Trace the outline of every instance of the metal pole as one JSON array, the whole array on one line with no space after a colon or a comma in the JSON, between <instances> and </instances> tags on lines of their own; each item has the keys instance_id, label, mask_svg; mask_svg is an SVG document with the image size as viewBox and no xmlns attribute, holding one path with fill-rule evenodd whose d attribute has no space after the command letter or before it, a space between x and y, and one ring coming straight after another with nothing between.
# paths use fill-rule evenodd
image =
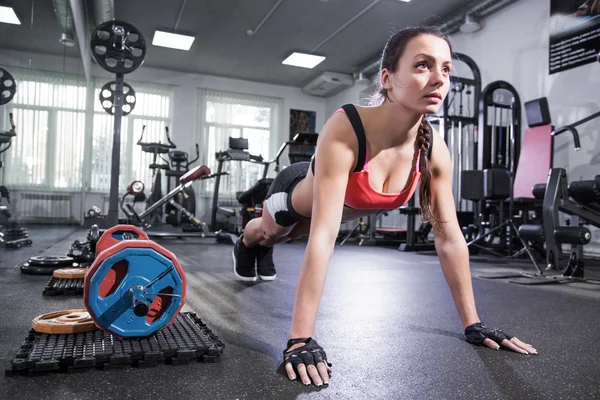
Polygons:
<instances>
[{"instance_id":1,"label":"metal pole","mask_svg":"<svg viewBox=\"0 0 600 400\"><path fill-rule=\"evenodd\" d=\"M123 95L124 77L123 73L117 73L116 77L114 123L114 127L111 164L111 180L109 198L108 223L112 226L117 225L118 221L119 197L120 158L121 146L121 124L123 113L122 107L123 105Z\"/></svg>"}]
</instances>

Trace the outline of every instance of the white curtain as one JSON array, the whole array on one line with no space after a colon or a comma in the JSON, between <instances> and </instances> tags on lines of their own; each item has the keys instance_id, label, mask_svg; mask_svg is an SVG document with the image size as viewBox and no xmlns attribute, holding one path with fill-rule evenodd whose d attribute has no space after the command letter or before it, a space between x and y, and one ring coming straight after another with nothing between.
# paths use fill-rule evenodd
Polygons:
<instances>
[{"instance_id":1,"label":"white curtain","mask_svg":"<svg viewBox=\"0 0 600 400\"><path fill-rule=\"evenodd\" d=\"M13 140L11 149L4 154L6 165L2 170L4 184L16 189L35 188L40 189L71 190L80 188L82 184L83 153L85 136L86 99L86 82L81 76L11 67L10 71L17 82L17 92L12 102L5 106L5 126L9 127L9 113L13 114L17 135Z\"/></svg>"},{"instance_id":2,"label":"white curtain","mask_svg":"<svg viewBox=\"0 0 600 400\"><path fill-rule=\"evenodd\" d=\"M218 164L214 153L226 150L229 146L229 137L248 139L248 151L254 155L260 155L266 160L270 160L275 154L278 147L278 140L282 127L282 99L276 98L202 89L200 93L200 128L198 142L202 149L202 162L210 167L213 172L217 171ZM226 162L223 170L228 171L229 175L222 178L219 193L219 197L223 199L235 197L236 192L246 190L262 177L264 166L245 162ZM214 180L208 180L197 184L200 192L205 195L212 195L214 187ZM272 177L274 165L269 170Z\"/></svg>"},{"instance_id":3,"label":"white curtain","mask_svg":"<svg viewBox=\"0 0 600 400\"><path fill-rule=\"evenodd\" d=\"M17 91L13 101L6 106L5 124L8 130L9 113L13 114L17 135L13 140L11 149L3 154L6 165L1 170L4 184L14 189L65 191L79 191L83 188L87 191L108 193L110 186L112 145L114 128L114 117L105 111L99 101L100 88L109 80L97 78L88 87L83 76L11 67L10 71L17 82ZM120 190L124 190L130 180L139 179L150 185L151 173L148 167L152 160L152 155L143 153L137 143L145 124L144 142L166 141L165 128L170 125L172 114L172 86L130 81L126 79L136 92L136 105L133 111L122 119L121 129Z\"/></svg>"}]
</instances>

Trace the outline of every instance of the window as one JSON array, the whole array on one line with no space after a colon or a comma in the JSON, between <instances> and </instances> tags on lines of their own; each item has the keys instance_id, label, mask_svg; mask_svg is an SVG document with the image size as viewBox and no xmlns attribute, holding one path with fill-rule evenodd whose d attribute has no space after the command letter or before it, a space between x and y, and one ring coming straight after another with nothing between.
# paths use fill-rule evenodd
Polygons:
<instances>
[{"instance_id":1,"label":"window","mask_svg":"<svg viewBox=\"0 0 600 400\"><path fill-rule=\"evenodd\" d=\"M6 116L8 127L8 113L12 113L15 121L17 136L13 141L11 149L5 153L6 166L3 170L5 184L18 188L33 188L67 190L72 190L81 188L85 129L86 91L85 81L81 77L39 71L11 68L11 72L17 82L17 92L12 102L8 104Z\"/></svg>"},{"instance_id":2,"label":"window","mask_svg":"<svg viewBox=\"0 0 600 400\"><path fill-rule=\"evenodd\" d=\"M134 109L129 115L122 117L121 130L120 175L119 189L123 190L132 180L142 180L149 189L151 187L152 171L148 168L152 161L152 155L141 151L141 147L136 144L142 135L143 126L146 126L143 138L144 142L166 142L165 128L170 125L171 115L172 91L171 86L144 83L128 82L133 88L136 94L136 104ZM103 109L101 104L98 100L100 91L107 81L97 79L95 84L92 153L92 159L90 183L91 191L108 192L110 188L113 134L114 130L114 118Z\"/></svg>"},{"instance_id":3,"label":"window","mask_svg":"<svg viewBox=\"0 0 600 400\"><path fill-rule=\"evenodd\" d=\"M248 139L250 154L261 155L266 161L275 155L281 124L282 99L239 94L205 89L201 91L200 112L202 116L199 143L204 150L200 152L206 157L203 161L213 172L217 171L218 165L214 153L226 150L229 145L229 137L242 138ZM236 192L246 190L262 177L264 169L263 165L244 162L229 162L224 165L224 171L228 171L230 175L222 177L219 194L219 198L231 198L235 197ZM201 193L208 195L213 193L214 185L214 180L206 180L199 185Z\"/></svg>"},{"instance_id":4,"label":"window","mask_svg":"<svg viewBox=\"0 0 600 400\"><path fill-rule=\"evenodd\" d=\"M6 120L9 113L13 113L17 135L10 150L3 154L7 167L0 170L4 175L3 184L18 189L29 189L79 191L83 188L97 192L108 193L110 189L114 117L106 112L98 100L101 87L106 83L107 79L95 79L89 92L84 78L80 76L16 68L10 69L17 82L16 96L7 107ZM152 174L148 167L152 160L152 155L143 153L137 144L145 124L144 141L150 142L165 141L165 127L170 126L172 97L172 86L132 82L128 82L136 92L136 105L134 110L122 119L121 129L120 190L124 190L128 183L134 179L141 179L149 186Z\"/></svg>"}]
</instances>

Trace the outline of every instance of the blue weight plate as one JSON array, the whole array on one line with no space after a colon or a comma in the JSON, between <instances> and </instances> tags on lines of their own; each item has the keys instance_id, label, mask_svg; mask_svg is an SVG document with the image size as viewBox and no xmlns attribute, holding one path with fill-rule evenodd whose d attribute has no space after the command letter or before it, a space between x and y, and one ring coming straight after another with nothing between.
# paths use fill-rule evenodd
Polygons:
<instances>
[{"instance_id":1,"label":"blue weight plate","mask_svg":"<svg viewBox=\"0 0 600 400\"><path fill-rule=\"evenodd\" d=\"M165 327L175 318L184 300L185 291L185 278L181 276L182 270L174 267L171 271L148 288L144 296L149 306L149 312L143 316L137 316L133 310L132 288L138 286L145 287L174 265L171 259L153 248L132 247L126 248L119 247L113 254L108 254L94 270L92 276L86 279L86 305L93 318L100 327L120 337L143 337L148 336ZM112 247L108 252L112 252Z\"/></svg>"}]
</instances>

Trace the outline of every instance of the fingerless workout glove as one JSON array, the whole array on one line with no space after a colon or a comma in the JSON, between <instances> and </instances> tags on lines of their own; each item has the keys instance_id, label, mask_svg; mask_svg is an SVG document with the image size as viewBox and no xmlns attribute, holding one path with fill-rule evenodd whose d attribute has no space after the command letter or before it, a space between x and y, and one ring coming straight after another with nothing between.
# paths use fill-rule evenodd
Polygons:
<instances>
[{"instance_id":1,"label":"fingerless workout glove","mask_svg":"<svg viewBox=\"0 0 600 400\"><path fill-rule=\"evenodd\" d=\"M289 339L287 345L287 349L283 351L283 356L284 364L291 363L296 371L297 373L297 366L301 364L317 366L318 363L323 362L328 366L332 366L332 364L328 363L325 351L315 340L309 337L310 338L296 339ZM286 350L297 343L305 343L305 345L290 351Z\"/></svg>"},{"instance_id":2,"label":"fingerless workout glove","mask_svg":"<svg viewBox=\"0 0 600 400\"><path fill-rule=\"evenodd\" d=\"M498 329L493 329L485 327L483 323L479 322L469 326L465 329L465 333L466 341L472 344L482 345L485 339L488 338L499 344L505 339L512 340L512 336L508 335L502 331Z\"/></svg>"}]
</instances>

